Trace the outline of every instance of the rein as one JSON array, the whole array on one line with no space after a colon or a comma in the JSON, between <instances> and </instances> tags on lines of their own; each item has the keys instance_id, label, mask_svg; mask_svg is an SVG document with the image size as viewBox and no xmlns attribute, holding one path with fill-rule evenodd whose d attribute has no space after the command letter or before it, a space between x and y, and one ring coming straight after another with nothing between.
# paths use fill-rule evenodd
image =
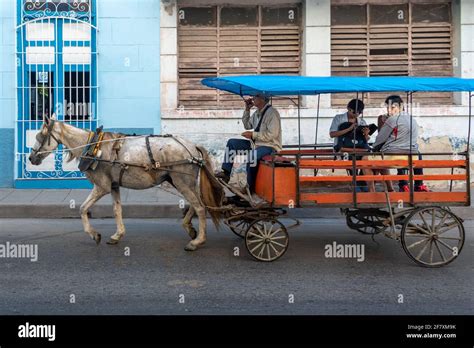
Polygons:
<instances>
[{"instance_id":1,"label":"rein","mask_svg":"<svg viewBox=\"0 0 474 348\"><path fill-rule=\"evenodd\" d=\"M49 123L47 126L47 131L46 135L40 134L42 138L41 143L37 150L33 149L33 150L35 154L50 153L54 151L38 151L45 145L46 141L48 142L48 146L50 146L51 142L51 138L52 138L59 144L57 145L62 144L62 142L56 138L52 132L54 126L55 120L50 119Z\"/></svg>"}]
</instances>

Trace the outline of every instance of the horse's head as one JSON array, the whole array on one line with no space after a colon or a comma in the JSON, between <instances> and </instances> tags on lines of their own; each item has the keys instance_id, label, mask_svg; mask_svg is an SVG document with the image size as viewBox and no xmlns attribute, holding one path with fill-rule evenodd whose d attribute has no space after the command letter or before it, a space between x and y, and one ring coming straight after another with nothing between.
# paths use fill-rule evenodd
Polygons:
<instances>
[{"instance_id":1,"label":"horse's head","mask_svg":"<svg viewBox=\"0 0 474 348\"><path fill-rule=\"evenodd\" d=\"M58 147L61 142L55 134L55 125L56 121L55 114L50 118L45 116L43 124L39 131L36 135L36 140L29 157L29 161L34 165L40 165L45 158Z\"/></svg>"}]
</instances>

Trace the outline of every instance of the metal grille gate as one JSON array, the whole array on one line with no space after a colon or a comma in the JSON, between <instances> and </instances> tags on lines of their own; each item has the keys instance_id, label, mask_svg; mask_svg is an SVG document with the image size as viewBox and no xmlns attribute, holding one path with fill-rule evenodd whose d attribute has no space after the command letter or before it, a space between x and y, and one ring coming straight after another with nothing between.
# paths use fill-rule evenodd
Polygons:
<instances>
[{"instance_id":1,"label":"metal grille gate","mask_svg":"<svg viewBox=\"0 0 474 348\"><path fill-rule=\"evenodd\" d=\"M84 129L95 129L97 125L98 99L96 34L97 28L95 24L96 18L92 0L45 0L40 1L17 0L16 50L17 70L17 106L16 149L16 179L75 179L85 177L78 171L76 162L66 163L62 145L39 166L34 166L27 160L35 141L35 135L42 125L45 114L50 117L54 113L59 120Z\"/></svg>"}]
</instances>

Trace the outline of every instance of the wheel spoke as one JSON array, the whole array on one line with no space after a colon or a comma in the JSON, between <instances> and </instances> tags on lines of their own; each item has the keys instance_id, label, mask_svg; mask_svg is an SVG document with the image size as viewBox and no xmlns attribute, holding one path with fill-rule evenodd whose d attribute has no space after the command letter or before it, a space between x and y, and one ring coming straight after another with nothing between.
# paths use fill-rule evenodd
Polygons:
<instances>
[{"instance_id":1,"label":"wheel spoke","mask_svg":"<svg viewBox=\"0 0 474 348\"><path fill-rule=\"evenodd\" d=\"M259 258L263 258L263 252L265 248L265 243L261 243L263 244L261 249L258 254L258 256Z\"/></svg>"},{"instance_id":2,"label":"wheel spoke","mask_svg":"<svg viewBox=\"0 0 474 348\"><path fill-rule=\"evenodd\" d=\"M420 258L428 246L430 241L428 238L426 241L427 242L424 246L420 251L417 256L416 259L420 260Z\"/></svg>"},{"instance_id":3,"label":"wheel spoke","mask_svg":"<svg viewBox=\"0 0 474 348\"><path fill-rule=\"evenodd\" d=\"M270 250L269 244L266 244L267 252L268 256L268 260L271 260L272 258Z\"/></svg>"},{"instance_id":4,"label":"wheel spoke","mask_svg":"<svg viewBox=\"0 0 474 348\"><path fill-rule=\"evenodd\" d=\"M436 241L434 241L436 247L438 251L444 262L446 262L446 259L444 255L438 245Z\"/></svg>"},{"instance_id":5,"label":"wheel spoke","mask_svg":"<svg viewBox=\"0 0 474 348\"><path fill-rule=\"evenodd\" d=\"M268 236L268 238L272 238L275 234L283 230L280 228L279 228L277 229L272 233Z\"/></svg>"},{"instance_id":6,"label":"wheel spoke","mask_svg":"<svg viewBox=\"0 0 474 348\"><path fill-rule=\"evenodd\" d=\"M280 252L276 250L276 249L273 245L272 243L267 244L274 250L275 254L275 256L277 256L281 253Z\"/></svg>"},{"instance_id":7,"label":"wheel spoke","mask_svg":"<svg viewBox=\"0 0 474 348\"><path fill-rule=\"evenodd\" d=\"M282 239L288 238L284 235L280 236L272 237L271 240Z\"/></svg>"},{"instance_id":8,"label":"wheel spoke","mask_svg":"<svg viewBox=\"0 0 474 348\"><path fill-rule=\"evenodd\" d=\"M461 238L451 237L442 237L438 236L438 240L443 239L454 240L458 240L458 241L462 240Z\"/></svg>"},{"instance_id":9,"label":"wheel spoke","mask_svg":"<svg viewBox=\"0 0 474 348\"><path fill-rule=\"evenodd\" d=\"M424 216L422 212L419 212L418 214L421 218L423 222L425 227L426 227L427 231L430 232L429 230L430 230L428 223L426 221Z\"/></svg>"},{"instance_id":10,"label":"wheel spoke","mask_svg":"<svg viewBox=\"0 0 474 348\"><path fill-rule=\"evenodd\" d=\"M240 226L244 223L244 220L237 220L240 221L235 225L235 229L236 228Z\"/></svg>"},{"instance_id":11,"label":"wheel spoke","mask_svg":"<svg viewBox=\"0 0 474 348\"><path fill-rule=\"evenodd\" d=\"M428 238L429 236L423 233L424 234L416 233L406 233L406 236L409 237L419 237Z\"/></svg>"},{"instance_id":12,"label":"wheel spoke","mask_svg":"<svg viewBox=\"0 0 474 348\"><path fill-rule=\"evenodd\" d=\"M433 240L430 240L430 245L429 249L430 257L430 264L434 263L433 262L433 250L434 252L433 245Z\"/></svg>"},{"instance_id":13,"label":"wheel spoke","mask_svg":"<svg viewBox=\"0 0 474 348\"><path fill-rule=\"evenodd\" d=\"M260 243L262 242L262 239L251 239L253 240L249 240L248 239L247 244Z\"/></svg>"},{"instance_id":14,"label":"wheel spoke","mask_svg":"<svg viewBox=\"0 0 474 348\"><path fill-rule=\"evenodd\" d=\"M431 209L432 215L431 227L431 231L434 231L435 229L435 224L436 216L435 209Z\"/></svg>"},{"instance_id":15,"label":"wheel spoke","mask_svg":"<svg viewBox=\"0 0 474 348\"><path fill-rule=\"evenodd\" d=\"M253 254L254 251L263 244L265 243L262 242L256 246L252 249L249 251Z\"/></svg>"},{"instance_id":16,"label":"wheel spoke","mask_svg":"<svg viewBox=\"0 0 474 348\"><path fill-rule=\"evenodd\" d=\"M446 213L445 211L444 214L441 220L435 229L434 232L437 232L440 227L442 226L446 219L448 215L447 211Z\"/></svg>"},{"instance_id":17,"label":"wheel spoke","mask_svg":"<svg viewBox=\"0 0 474 348\"><path fill-rule=\"evenodd\" d=\"M271 240L270 243L275 244L284 248L285 248L285 245L275 241Z\"/></svg>"},{"instance_id":18,"label":"wheel spoke","mask_svg":"<svg viewBox=\"0 0 474 348\"><path fill-rule=\"evenodd\" d=\"M247 234L254 236L258 239L261 240L263 240L263 237L260 235L253 233L255 232L249 231L248 230Z\"/></svg>"},{"instance_id":19,"label":"wheel spoke","mask_svg":"<svg viewBox=\"0 0 474 348\"><path fill-rule=\"evenodd\" d=\"M438 241L439 243L447 248L452 252L453 252L453 248L455 247L452 247L448 244L444 242L443 241L438 239Z\"/></svg>"},{"instance_id":20,"label":"wheel spoke","mask_svg":"<svg viewBox=\"0 0 474 348\"><path fill-rule=\"evenodd\" d=\"M457 226L458 226L458 222L456 221L455 221L451 224L444 227L446 228L442 230L438 230L438 235L440 235L446 232L451 230L453 228Z\"/></svg>"},{"instance_id":21,"label":"wheel spoke","mask_svg":"<svg viewBox=\"0 0 474 348\"><path fill-rule=\"evenodd\" d=\"M412 243L409 247L408 245L407 249L413 248L413 247L422 243L430 239L426 238L423 240L422 240Z\"/></svg>"},{"instance_id":22,"label":"wheel spoke","mask_svg":"<svg viewBox=\"0 0 474 348\"><path fill-rule=\"evenodd\" d=\"M428 235L432 234L430 232L430 231L425 229L419 225L418 225L414 223L409 223L408 226L409 228L413 228L417 230L415 231L420 231Z\"/></svg>"}]
</instances>

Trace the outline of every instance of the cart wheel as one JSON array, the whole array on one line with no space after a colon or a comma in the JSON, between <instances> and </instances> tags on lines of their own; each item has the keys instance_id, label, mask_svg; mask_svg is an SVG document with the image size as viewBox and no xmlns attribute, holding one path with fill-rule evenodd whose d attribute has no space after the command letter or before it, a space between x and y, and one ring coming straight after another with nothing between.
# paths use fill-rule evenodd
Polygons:
<instances>
[{"instance_id":1,"label":"cart wheel","mask_svg":"<svg viewBox=\"0 0 474 348\"><path fill-rule=\"evenodd\" d=\"M453 261L460 253L464 243L465 233L462 221L454 214L450 211L440 207L428 207L416 209L410 214L405 221L401 231L401 242L404 250L410 258L420 265L427 267L440 267Z\"/></svg>"},{"instance_id":2,"label":"cart wheel","mask_svg":"<svg viewBox=\"0 0 474 348\"><path fill-rule=\"evenodd\" d=\"M255 219L251 218L247 218L242 216L243 217L237 217L233 219L232 218L228 219L228 223L227 224L231 230L234 234L241 238L245 238L245 235L247 230L250 225Z\"/></svg>"},{"instance_id":3,"label":"cart wheel","mask_svg":"<svg viewBox=\"0 0 474 348\"><path fill-rule=\"evenodd\" d=\"M348 227L357 231L363 234L374 235L383 232L387 229L387 226L384 226L383 223L389 215L387 212L387 216L373 215L365 215L361 216L357 211L356 213L348 212L346 215L346 223Z\"/></svg>"},{"instance_id":4,"label":"cart wheel","mask_svg":"<svg viewBox=\"0 0 474 348\"><path fill-rule=\"evenodd\" d=\"M281 257L287 250L289 242L289 238L286 227L276 219L267 217L256 220L252 223L250 225L245 235L245 242L248 252L256 259L260 261L271 262Z\"/></svg>"}]
</instances>

